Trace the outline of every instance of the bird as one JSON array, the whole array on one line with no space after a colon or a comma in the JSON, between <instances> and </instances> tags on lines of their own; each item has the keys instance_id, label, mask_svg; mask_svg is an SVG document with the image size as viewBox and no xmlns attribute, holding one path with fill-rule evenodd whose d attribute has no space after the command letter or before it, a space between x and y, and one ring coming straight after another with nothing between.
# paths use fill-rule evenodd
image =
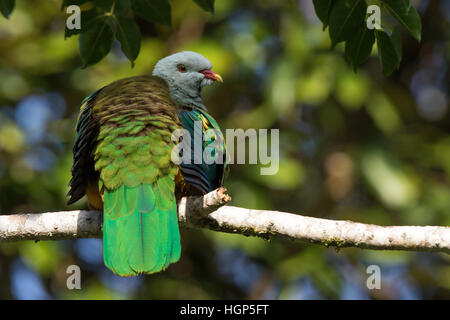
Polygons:
<instances>
[{"instance_id":1,"label":"bird","mask_svg":"<svg viewBox=\"0 0 450 320\"><path fill-rule=\"evenodd\" d=\"M82 102L76 125L76 134L73 150L73 161L67 204L71 205L86 195L89 208L103 211L103 254L105 266L117 275L127 277L143 274L152 274L162 271L180 259L181 249L176 200L185 195L203 195L223 185L228 169L226 151L223 135L218 124L208 112L201 97L202 87L223 81L222 77L213 71L211 62L199 53L188 51L183 51L167 56L157 62L151 75L136 76L114 81L86 97ZM202 152L209 149L210 154L216 157L216 161L211 163L204 161L173 161L172 152L181 141L190 142L190 150L182 150L194 155L194 141L200 135ZM173 139L173 133L179 130L190 134L177 139ZM180 155L175 153L175 159L180 159ZM207 134L211 139L205 139Z\"/></svg>"}]
</instances>

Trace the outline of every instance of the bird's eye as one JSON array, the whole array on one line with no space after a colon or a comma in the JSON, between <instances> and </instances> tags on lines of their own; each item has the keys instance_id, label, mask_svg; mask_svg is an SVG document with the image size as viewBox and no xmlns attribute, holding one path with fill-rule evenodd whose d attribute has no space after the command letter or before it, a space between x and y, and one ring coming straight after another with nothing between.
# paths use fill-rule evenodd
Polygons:
<instances>
[{"instance_id":1,"label":"bird's eye","mask_svg":"<svg viewBox=\"0 0 450 320\"><path fill-rule=\"evenodd\" d=\"M177 67L178 71L182 72L186 72L186 68L185 65L181 64L177 65Z\"/></svg>"}]
</instances>

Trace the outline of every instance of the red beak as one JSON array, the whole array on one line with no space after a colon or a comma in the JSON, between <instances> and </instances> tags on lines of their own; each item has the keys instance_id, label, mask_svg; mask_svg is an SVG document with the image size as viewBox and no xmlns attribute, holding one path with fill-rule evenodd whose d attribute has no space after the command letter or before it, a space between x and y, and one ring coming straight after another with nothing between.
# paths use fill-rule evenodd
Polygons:
<instances>
[{"instance_id":1,"label":"red beak","mask_svg":"<svg viewBox=\"0 0 450 320\"><path fill-rule=\"evenodd\" d=\"M207 70L200 71L200 73L204 74L205 78L220 82L224 82L223 81L222 77L218 74L214 72L211 70L205 69Z\"/></svg>"}]
</instances>

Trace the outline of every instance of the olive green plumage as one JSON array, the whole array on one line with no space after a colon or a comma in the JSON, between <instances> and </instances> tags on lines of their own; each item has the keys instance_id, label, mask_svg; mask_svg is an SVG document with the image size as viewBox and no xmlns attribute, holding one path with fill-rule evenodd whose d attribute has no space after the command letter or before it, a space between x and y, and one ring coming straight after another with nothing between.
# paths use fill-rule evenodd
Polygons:
<instances>
[{"instance_id":1,"label":"olive green plumage","mask_svg":"<svg viewBox=\"0 0 450 320\"><path fill-rule=\"evenodd\" d=\"M171 151L174 145L171 139L172 131L180 127L176 107L170 98L170 94L164 81L156 77L143 76L119 80L103 88L87 99L82 107L77 127L78 131L77 143L74 148L74 166L72 170L74 177L71 182L71 203L77 200L77 188L89 188L89 182L77 182L77 175L89 177L86 167L77 167L77 153L81 154L80 159L87 157L93 159L94 169L90 168L93 179L98 178L99 197L103 196L104 221L103 226L103 244L105 265L118 275L129 276L144 273L152 273L160 271L179 259L181 250L177 216L174 180L179 168L171 161ZM85 191L92 206L95 200L90 199L90 193ZM96 132L89 135L85 131Z\"/></svg>"}]
</instances>

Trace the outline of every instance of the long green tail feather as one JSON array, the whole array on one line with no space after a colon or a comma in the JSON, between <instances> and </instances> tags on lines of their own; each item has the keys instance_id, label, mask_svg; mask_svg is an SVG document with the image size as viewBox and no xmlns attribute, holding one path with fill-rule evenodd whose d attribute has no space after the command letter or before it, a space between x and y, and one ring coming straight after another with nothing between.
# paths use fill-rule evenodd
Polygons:
<instances>
[{"instance_id":1,"label":"long green tail feather","mask_svg":"<svg viewBox=\"0 0 450 320\"><path fill-rule=\"evenodd\" d=\"M177 217L177 209L175 197L173 191L173 182L169 176L160 178L153 184L141 184L135 187L128 187L123 185L112 191L105 191L104 200L103 243L105 265L115 273L121 276L131 276L143 273L154 273L165 269L171 263L178 261L181 253L180 238Z\"/></svg>"}]
</instances>

